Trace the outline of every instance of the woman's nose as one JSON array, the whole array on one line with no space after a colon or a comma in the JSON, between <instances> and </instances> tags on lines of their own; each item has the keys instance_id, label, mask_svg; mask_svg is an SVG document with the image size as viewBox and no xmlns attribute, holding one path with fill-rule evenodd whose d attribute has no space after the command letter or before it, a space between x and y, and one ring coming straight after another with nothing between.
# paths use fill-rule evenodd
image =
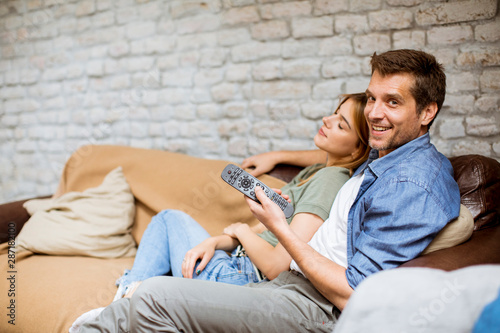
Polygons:
<instances>
[{"instance_id":1,"label":"woman's nose","mask_svg":"<svg viewBox=\"0 0 500 333\"><path fill-rule=\"evenodd\" d=\"M331 115L323 117L322 120L324 124L328 126L328 125L336 115L335 114L331 114Z\"/></svg>"}]
</instances>

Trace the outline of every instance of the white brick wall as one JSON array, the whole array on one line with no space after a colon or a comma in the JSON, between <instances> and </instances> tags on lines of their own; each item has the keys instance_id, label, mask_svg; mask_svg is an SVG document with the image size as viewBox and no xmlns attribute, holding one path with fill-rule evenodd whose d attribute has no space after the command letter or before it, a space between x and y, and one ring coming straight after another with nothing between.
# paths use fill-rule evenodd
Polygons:
<instances>
[{"instance_id":1,"label":"white brick wall","mask_svg":"<svg viewBox=\"0 0 500 333\"><path fill-rule=\"evenodd\" d=\"M313 147L312 139L321 123L321 118L331 112L342 93L364 91L369 81L369 59L373 53L399 48L415 48L433 53L445 66L448 79L448 92L444 107L431 131L436 146L448 156L471 153L478 153L500 159L500 19L497 0L317 0L313 1L259 0L64 0L0 0L0 202L54 192L64 162L75 149L86 144L116 144L175 151L202 157L241 161L245 156L276 149L305 149Z\"/></svg>"}]
</instances>

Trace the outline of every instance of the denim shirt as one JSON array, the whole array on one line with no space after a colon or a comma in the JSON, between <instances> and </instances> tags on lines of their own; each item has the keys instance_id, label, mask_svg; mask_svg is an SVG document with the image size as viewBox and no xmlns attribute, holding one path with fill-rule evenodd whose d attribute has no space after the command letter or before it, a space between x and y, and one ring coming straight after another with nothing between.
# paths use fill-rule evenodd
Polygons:
<instances>
[{"instance_id":1,"label":"denim shirt","mask_svg":"<svg viewBox=\"0 0 500 333\"><path fill-rule=\"evenodd\" d=\"M354 175L364 172L364 179L348 215L347 244L347 258L348 266L346 272L347 281L353 289L366 277L383 269L394 268L418 256L428 245L440 230L449 222L458 217L460 206L459 188L453 177L453 170L450 161L430 143L430 137L427 133L391 152L382 158L378 158L378 151L372 149L369 159L356 171Z\"/></svg>"}]
</instances>

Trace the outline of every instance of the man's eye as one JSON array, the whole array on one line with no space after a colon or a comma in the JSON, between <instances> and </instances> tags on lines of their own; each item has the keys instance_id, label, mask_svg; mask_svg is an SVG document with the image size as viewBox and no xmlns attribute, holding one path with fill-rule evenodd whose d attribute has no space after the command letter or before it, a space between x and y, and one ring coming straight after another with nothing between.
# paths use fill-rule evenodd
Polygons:
<instances>
[{"instance_id":1,"label":"man's eye","mask_svg":"<svg viewBox=\"0 0 500 333\"><path fill-rule=\"evenodd\" d=\"M371 96L367 98L367 100L372 102L375 101L374 97L371 97Z\"/></svg>"},{"instance_id":2,"label":"man's eye","mask_svg":"<svg viewBox=\"0 0 500 333\"><path fill-rule=\"evenodd\" d=\"M340 123L339 122L338 127L339 129L343 129Z\"/></svg>"},{"instance_id":3,"label":"man's eye","mask_svg":"<svg viewBox=\"0 0 500 333\"><path fill-rule=\"evenodd\" d=\"M398 102L394 100L390 100L392 101L389 101L389 104L393 106L399 105L398 104Z\"/></svg>"}]
</instances>

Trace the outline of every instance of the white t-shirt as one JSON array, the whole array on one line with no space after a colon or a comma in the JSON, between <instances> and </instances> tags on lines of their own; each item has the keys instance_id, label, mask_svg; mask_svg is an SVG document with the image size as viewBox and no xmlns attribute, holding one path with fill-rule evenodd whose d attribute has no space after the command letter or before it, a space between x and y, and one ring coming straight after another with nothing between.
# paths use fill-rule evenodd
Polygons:
<instances>
[{"instance_id":1,"label":"white t-shirt","mask_svg":"<svg viewBox=\"0 0 500 333\"><path fill-rule=\"evenodd\" d=\"M328 219L321 225L308 244L319 253L347 269L347 224L349 211L358 193L364 177L364 173L351 178L342 186L335 199L330 212ZM293 259L290 265L290 269L303 273Z\"/></svg>"}]
</instances>

